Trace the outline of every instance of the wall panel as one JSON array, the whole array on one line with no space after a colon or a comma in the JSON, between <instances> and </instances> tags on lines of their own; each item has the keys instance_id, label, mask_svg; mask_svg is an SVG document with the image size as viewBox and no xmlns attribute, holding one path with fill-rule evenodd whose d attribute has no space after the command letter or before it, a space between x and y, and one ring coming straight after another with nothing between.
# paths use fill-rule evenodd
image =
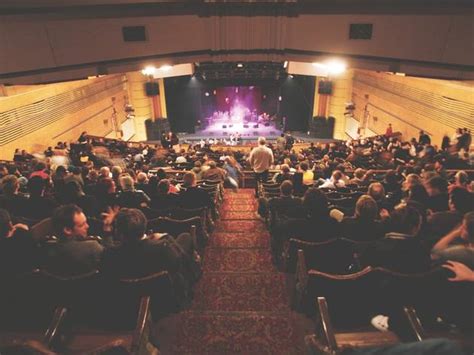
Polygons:
<instances>
[{"instance_id":1,"label":"wall panel","mask_svg":"<svg viewBox=\"0 0 474 355\"><path fill-rule=\"evenodd\" d=\"M434 143L440 145L444 134L453 135L456 128L466 127L474 131L474 84L453 81L406 77L383 73L355 70L353 82L352 101L356 104L355 118L362 122L368 116L368 128L379 134L384 133L388 123L392 123L394 130L403 132L404 138L418 137L418 132L422 129L428 131L432 136Z\"/></svg>"},{"instance_id":2,"label":"wall panel","mask_svg":"<svg viewBox=\"0 0 474 355\"><path fill-rule=\"evenodd\" d=\"M46 85L26 93L0 99L0 159L11 159L15 148L22 148L32 151L39 151L50 145L54 145L58 141L73 141L85 130L94 135L105 135L112 130L112 121L115 114L119 126L125 118L124 106L128 96L126 76L118 75L70 83Z\"/></svg>"}]
</instances>

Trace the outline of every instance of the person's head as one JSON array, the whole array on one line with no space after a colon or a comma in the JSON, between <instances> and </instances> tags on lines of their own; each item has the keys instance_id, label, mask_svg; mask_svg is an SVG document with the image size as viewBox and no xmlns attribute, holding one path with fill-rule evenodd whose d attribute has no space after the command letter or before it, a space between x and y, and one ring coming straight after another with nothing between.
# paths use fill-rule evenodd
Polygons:
<instances>
[{"instance_id":1,"label":"person's head","mask_svg":"<svg viewBox=\"0 0 474 355\"><path fill-rule=\"evenodd\" d=\"M394 208L391 214L390 231L407 235L415 236L420 229L422 221L422 217L419 212L415 207L404 204L400 204Z\"/></svg>"},{"instance_id":2,"label":"person's head","mask_svg":"<svg viewBox=\"0 0 474 355\"><path fill-rule=\"evenodd\" d=\"M114 221L115 234L116 234L118 238L124 242L133 242L142 239L146 232L147 220L144 214L140 210L131 208L122 208L118 213Z\"/></svg>"},{"instance_id":3,"label":"person's head","mask_svg":"<svg viewBox=\"0 0 474 355\"><path fill-rule=\"evenodd\" d=\"M334 182L338 182L338 181L343 178L341 177L343 176L341 171L337 170L335 170L332 174L332 178Z\"/></svg>"},{"instance_id":4,"label":"person's head","mask_svg":"<svg viewBox=\"0 0 474 355\"><path fill-rule=\"evenodd\" d=\"M259 137L258 140L258 144L262 146L266 144L266 138L264 137Z\"/></svg>"},{"instance_id":5,"label":"person's head","mask_svg":"<svg viewBox=\"0 0 474 355\"><path fill-rule=\"evenodd\" d=\"M122 172L122 168L119 166L113 166L111 170L112 176L115 179L117 179L120 175Z\"/></svg>"},{"instance_id":6,"label":"person's head","mask_svg":"<svg viewBox=\"0 0 474 355\"><path fill-rule=\"evenodd\" d=\"M148 178L146 173L142 172L140 172L137 176L137 183L139 183L143 184L147 183Z\"/></svg>"},{"instance_id":7,"label":"person's head","mask_svg":"<svg viewBox=\"0 0 474 355\"><path fill-rule=\"evenodd\" d=\"M34 171L42 171L46 169L46 165L42 162L38 162L34 167Z\"/></svg>"},{"instance_id":8,"label":"person's head","mask_svg":"<svg viewBox=\"0 0 474 355\"><path fill-rule=\"evenodd\" d=\"M430 178L426 181L425 187L429 196L436 196L447 192L448 183L445 179L437 175Z\"/></svg>"},{"instance_id":9,"label":"person's head","mask_svg":"<svg viewBox=\"0 0 474 355\"><path fill-rule=\"evenodd\" d=\"M27 184L27 189L31 196L42 196L44 192L46 187L46 183L44 179L39 176L34 176L29 179L29 180Z\"/></svg>"},{"instance_id":10,"label":"person's head","mask_svg":"<svg viewBox=\"0 0 474 355\"><path fill-rule=\"evenodd\" d=\"M290 173L290 166L289 168L288 164L282 164L280 167L281 173L286 175Z\"/></svg>"},{"instance_id":11,"label":"person's head","mask_svg":"<svg viewBox=\"0 0 474 355\"><path fill-rule=\"evenodd\" d=\"M112 178L108 177L99 180L96 186L96 190L98 194L103 195L112 194L116 192L116 187L115 182Z\"/></svg>"},{"instance_id":12,"label":"person's head","mask_svg":"<svg viewBox=\"0 0 474 355\"><path fill-rule=\"evenodd\" d=\"M458 171L455 176L455 181L456 185L463 186L468 186L469 184L469 179L468 174L464 171L460 170L462 171Z\"/></svg>"},{"instance_id":13,"label":"person's head","mask_svg":"<svg viewBox=\"0 0 474 355\"><path fill-rule=\"evenodd\" d=\"M305 172L307 171L309 167L307 162L302 162L300 165L301 170Z\"/></svg>"},{"instance_id":14,"label":"person's head","mask_svg":"<svg viewBox=\"0 0 474 355\"><path fill-rule=\"evenodd\" d=\"M11 218L7 210L3 209L0 209L0 240L8 237L12 228L12 223Z\"/></svg>"},{"instance_id":15,"label":"person's head","mask_svg":"<svg viewBox=\"0 0 474 355\"><path fill-rule=\"evenodd\" d=\"M456 187L451 190L449 197L449 206L451 210L457 211L464 214L470 211L474 210L474 195L465 189L461 187Z\"/></svg>"},{"instance_id":16,"label":"person's head","mask_svg":"<svg viewBox=\"0 0 474 355\"><path fill-rule=\"evenodd\" d=\"M355 208L355 215L358 217L369 220L374 220L376 217L378 211L378 207L376 202L371 196L367 195L361 195L357 201Z\"/></svg>"},{"instance_id":17,"label":"person's head","mask_svg":"<svg viewBox=\"0 0 474 355\"><path fill-rule=\"evenodd\" d=\"M67 170L65 166L61 165L59 167L58 165L55 171L55 176L58 177L65 177L63 176L67 175Z\"/></svg>"},{"instance_id":18,"label":"person's head","mask_svg":"<svg viewBox=\"0 0 474 355\"><path fill-rule=\"evenodd\" d=\"M360 168L357 168L354 172L355 179L356 178L360 180L363 179L364 175L365 175L365 173L364 169Z\"/></svg>"},{"instance_id":19,"label":"person's head","mask_svg":"<svg viewBox=\"0 0 474 355\"><path fill-rule=\"evenodd\" d=\"M87 218L83 212L81 208L73 204L63 205L55 209L52 216L52 223L54 231L58 237L63 238L87 238L88 234L88 230L89 226L87 222Z\"/></svg>"},{"instance_id":20,"label":"person's head","mask_svg":"<svg viewBox=\"0 0 474 355\"><path fill-rule=\"evenodd\" d=\"M388 170L386 174L384 179L387 184L390 185L397 185L398 183L398 178L395 170Z\"/></svg>"},{"instance_id":21,"label":"person's head","mask_svg":"<svg viewBox=\"0 0 474 355\"><path fill-rule=\"evenodd\" d=\"M109 167L105 166L103 166L102 168L101 166L99 173L100 171L100 177L103 178L109 178L110 176L110 171Z\"/></svg>"},{"instance_id":22,"label":"person's head","mask_svg":"<svg viewBox=\"0 0 474 355\"><path fill-rule=\"evenodd\" d=\"M64 186L63 194L65 199L70 202L77 201L75 200L84 194L80 185L77 181L72 180L72 181L67 182Z\"/></svg>"},{"instance_id":23,"label":"person's head","mask_svg":"<svg viewBox=\"0 0 474 355\"><path fill-rule=\"evenodd\" d=\"M305 193L303 199L303 206L307 212L309 216L314 218L327 216L329 215L328 204L328 200L326 196L323 192L318 189L314 188L309 188Z\"/></svg>"},{"instance_id":24,"label":"person's head","mask_svg":"<svg viewBox=\"0 0 474 355\"><path fill-rule=\"evenodd\" d=\"M10 196L16 194L18 191L20 186L18 180L18 178L14 175L7 175L1 180L1 184L3 193Z\"/></svg>"},{"instance_id":25,"label":"person's head","mask_svg":"<svg viewBox=\"0 0 474 355\"><path fill-rule=\"evenodd\" d=\"M407 191L409 192L408 196L410 201L415 201L422 205L426 207L427 206L429 197L424 186L420 184L415 184Z\"/></svg>"},{"instance_id":26,"label":"person's head","mask_svg":"<svg viewBox=\"0 0 474 355\"><path fill-rule=\"evenodd\" d=\"M166 179L167 177L166 171L163 169L161 168L157 170L156 175L158 179L159 180Z\"/></svg>"},{"instance_id":27,"label":"person's head","mask_svg":"<svg viewBox=\"0 0 474 355\"><path fill-rule=\"evenodd\" d=\"M74 175L81 175L82 170L78 167L74 166L71 166L67 169Z\"/></svg>"},{"instance_id":28,"label":"person's head","mask_svg":"<svg viewBox=\"0 0 474 355\"><path fill-rule=\"evenodd\" d=\"M462 224L461 237L469 243L474 245L474 211L467 213L464 216Z\"/></svg>"},{"instance_id":29,"label":"person's head","mask_svg":"<svg viewBox=\"0 0 474 355\"><path fill-rule=\"evenodd\" d=\"M183 183L185 187L194 187L196 184L196 176L193 172L189 172L185 174L183 178Z\"/></svg>"},{"instance_id":30,"label":"person's head","mask_svg":"<svg viewBox=\"0 0 474 355\"><path fill-rule=\"evenodd\" d=\"M161 180L160 180L157 186L157 191L161 194L168 194L170 187L170 183L168 179L163 179Z\"/></svg>"},{"instance_id":31,"label":"person's head","mask_svg":"<svg viewBox=\"0 0 474 355\"><path fill-rule=\"evenodd\" d=\"M132 177L128 175L123 175L125 176L121 176L119 180L120 184L121 187L123 191L133 191L134 189L134 181Z\"/></svg>"},{"instance_id":32,"label":"person's head","mask_svg":"<svg viewBox=\"0 0 474 355\"><path fill-rule=\"evenodd\" d=\"M280 191L283 196L291 196L293 192L293 184L290 180L286 180L282 182L280 186Z\"/></svg>"},{"instance_id":33,"label":"person's head","mask_svg":"<svg viewBox=\"0 0 474 355\"><path fill-rule=\"evenodd\" d=\"M215 169L217 166L216 162L211 160L211 161L208 162L208 165L210 169Z\"/></svg>"},{"instance_id":34,"label":"person's head","mask_svg":"<svg viewBox=\"0 0 474 355\"><path fill-rule=\"evenodd\" d=\"M372 197L375 201L379 201L383 199L385 196L385 191L384 187L381 183L377 182L374 182L369 185L368 191L368 195Z\"/></svg>"},{"instance_id":35,"label":"person's head","mask_svg":"<svg viewBox=\"0 0 474 355\"><path fill-rule=\"evenodd\" d=\"M405 181L403 182L402 187L404 191L408 191L415 185L420 185L422 184L422 180L420 176L416 174L412 173L407 176Z\"/></svg>"}]
</instances>

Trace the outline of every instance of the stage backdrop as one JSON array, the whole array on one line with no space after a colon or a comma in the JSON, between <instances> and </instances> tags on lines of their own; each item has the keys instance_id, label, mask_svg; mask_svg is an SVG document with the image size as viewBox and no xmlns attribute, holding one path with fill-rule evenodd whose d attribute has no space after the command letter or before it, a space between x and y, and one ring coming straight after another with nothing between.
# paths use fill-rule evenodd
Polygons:
<instances>
[{"instance_id":1,"label":"stage backdrop","mask_svg":"<svg viewBox=\"0 0 474 355\"><path fill-rule=\"evenodd\" d=\"M183 132L194 133L200 122L217 111L229 111L237 105L252 111L256 110L257 114L267 113L271 116L276 115L279 123L283 116L287 117L287 129L295 131L307 131L308 117L312 115L314 95L314 77L294 75L280 80L260 82L254 81L246 83L239 83L235 85L230 81L222 81L214 82L187 76L165 79L166 98L167 110L171 128L175 132Z\"/></svg>"}]
</instances>

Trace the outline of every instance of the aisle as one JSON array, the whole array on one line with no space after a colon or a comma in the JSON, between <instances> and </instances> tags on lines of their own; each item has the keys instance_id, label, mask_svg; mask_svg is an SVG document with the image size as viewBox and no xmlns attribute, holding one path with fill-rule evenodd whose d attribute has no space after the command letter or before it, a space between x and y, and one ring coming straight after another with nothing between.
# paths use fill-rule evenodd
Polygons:
<instances>
[{"instance_id":1,"label":"aisle","mask_svg":"<svg viewBox=\"0 0 474 355\"><path fill-rule=\"evenodd\" d=\"M257 208L253 189L242 189L237 194L227 190L221 210L221 218L217 223L204 256L203 265L204 273L196 288L194 300L190 309L160 322L157 328L163 354L299 354L304 353L303 339L308 330L303 328L301 318L290 310L284 274L278 272L272 263L269 246L269 235L263 222L254 216Z\"/></svg>"}]
</instances>

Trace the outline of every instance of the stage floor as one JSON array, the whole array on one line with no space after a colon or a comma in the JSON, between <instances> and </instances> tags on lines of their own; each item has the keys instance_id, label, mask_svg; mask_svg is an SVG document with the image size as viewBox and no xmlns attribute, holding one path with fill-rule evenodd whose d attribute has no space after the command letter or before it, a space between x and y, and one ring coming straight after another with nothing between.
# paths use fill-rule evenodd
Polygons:
<instances>
[{"instance_id":1,"label":"stage floor","mask_svg":"<svg viewBox=\"0 0 474 355\"><path fill-rule=\"evenodd\" d=\"M214 124L198 131L197 129L195 133L181 133L178 135L180 139L196 140L213 138L211 139L229 139L232 134L239 133L241 140L254 140L261 136L271 139L275 139L282 134L282 130L276 127L275 123L271 123L267 126L262 124L250 123L246 124L242 123L230 124L232 125Z\"/></svg>"}]
</instances>

